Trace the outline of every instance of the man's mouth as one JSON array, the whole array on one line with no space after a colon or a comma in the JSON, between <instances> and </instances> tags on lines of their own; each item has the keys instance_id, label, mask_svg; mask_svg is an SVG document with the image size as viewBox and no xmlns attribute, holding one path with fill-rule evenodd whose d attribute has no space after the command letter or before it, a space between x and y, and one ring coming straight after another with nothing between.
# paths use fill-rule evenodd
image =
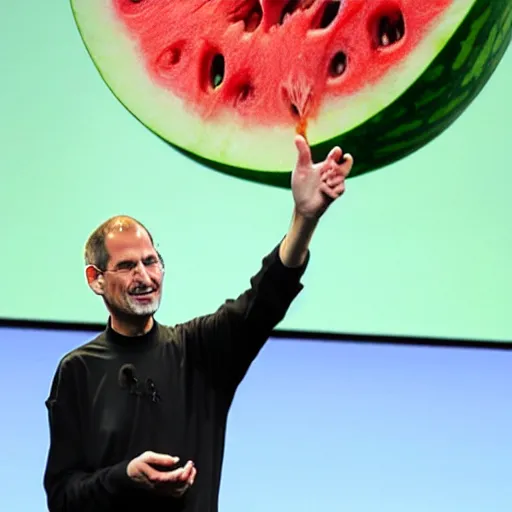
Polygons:
<instances>
[{"instance_id":1,"label":"man's mouth","mask_svg":"<svg viewBox=\"0 0 512 512\"><path fill-rule=\"evenodd\" d=\"M156 289L152 287L146 287L144 288L136 288L128 293L132 296L139 297L143 297L151 295L152 293L156 291Z\"/></svg>"}]
</instances>

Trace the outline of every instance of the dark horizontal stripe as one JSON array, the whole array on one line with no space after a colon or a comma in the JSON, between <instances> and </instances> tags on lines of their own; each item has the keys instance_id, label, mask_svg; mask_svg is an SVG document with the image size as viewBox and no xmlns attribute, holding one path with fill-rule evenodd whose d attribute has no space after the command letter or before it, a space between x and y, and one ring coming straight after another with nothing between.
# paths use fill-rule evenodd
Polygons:
<instances>
[{"instance_id":1,"label":"dark horizontal stripe","mask_svg":"<svg viewBox=\"0 0 512 512\"><path fill-rule=\"evenodd\" d=\"M423 346L434 347L497 350L507 351L512 350L512 341L508 340L501 341L478 339L429 337L364 334L339 333L316 331L287 330L275 329L272 334L272 338L285 339L299 339L311 341L334 342L343 342L388 345ZM100 332L105 328L105 324L92 323L64 322L36 320L27 320L0 318L0 327L47 330L68 331Z\"/></svg>"}]
</instances>

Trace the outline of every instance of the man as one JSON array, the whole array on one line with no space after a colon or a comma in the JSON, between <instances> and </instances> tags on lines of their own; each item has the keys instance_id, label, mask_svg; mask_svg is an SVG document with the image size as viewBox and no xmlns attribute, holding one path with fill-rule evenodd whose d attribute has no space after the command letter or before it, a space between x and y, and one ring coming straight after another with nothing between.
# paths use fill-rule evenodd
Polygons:
<instances>
[{"instance_id":1,"label":"man","mask_svg":"<svg viewBox=\"0 0 512 512\"><path fill-rule=\"evenodd\" d=\"M162 326L154 318L162 292L164 265L149 233L140 223L129 217L113 217L96 229L86 244L86 276L90 288L103 298L109 313L108 326L98 337L64 356L58 365L47 402L50 431L50 444L44 479L49 512L174 512L217 512L227 415L236 390L252 362L303 286L300 279L307 265L310 241L318 221L329 205L345 191L345 180L353 164L353 158L336 146L322 163L313 164L307 141L298 135L295 140L298 153L297 163L292 175L292 192L295 204L291 226L283 240L263 261L262 268L251 280L251 286L235 300L227 300L216 312L173 327Z\"/></svg>"}]
</instances>

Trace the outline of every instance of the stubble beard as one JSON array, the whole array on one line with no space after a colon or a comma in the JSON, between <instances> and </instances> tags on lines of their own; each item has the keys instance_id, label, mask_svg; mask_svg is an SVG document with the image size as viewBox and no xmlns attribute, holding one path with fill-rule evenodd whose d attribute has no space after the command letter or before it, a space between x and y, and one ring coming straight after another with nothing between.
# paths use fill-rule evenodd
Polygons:
<instances>
[{"instance_id":1,"label":"stubble beard","mask_svg":"<svg viewBox=\"0 0 512 512\"><path fill-rule=\"evenodd\" d=\"M146 304L140 304L131 299L128 295L126 302L126 312L138 316L146 316L155 314L158 309L160 305L160 297L155 298L150 302Z\"/></svg>"},{"instance_id":2,"label":"stubble beard","mask_svg":"<svg viewBox=\"0 0 512 512\"><path fill-rule=\"evenodd\" d=\"M161 299L160 295L147 304L139 304L128 294L123 297L121 301L109 301L105 296L104 298L108 308L115 314L125 317L145 317L154 315L159 308Z\"/></svg>"},{"instance_id":3,"label":"stubble beard","mask_svg":"<svg viewBox=\"0 0 512 512\"><path fill-rule=\"evenodd\" d=\"M160 305L160 297L153 299L150 303L146 304L139 304L135 303L128 299L127 304L128 308L133 315L142 316L153 315L157 312Z\"/></svg>"}]
</instances>

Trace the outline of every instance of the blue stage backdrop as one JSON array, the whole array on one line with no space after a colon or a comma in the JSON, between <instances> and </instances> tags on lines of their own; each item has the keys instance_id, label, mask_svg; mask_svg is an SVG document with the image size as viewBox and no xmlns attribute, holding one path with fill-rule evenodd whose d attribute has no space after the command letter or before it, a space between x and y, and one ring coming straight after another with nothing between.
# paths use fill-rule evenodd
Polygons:
<instances>
[{"instance_id":1,"label":"blue stage backdrop","mask_svg":"<svg viewBox=\"0 0 512 512\"><path fill-rule=\"evenodd\" d=\"M221 497L221 512L316 512L510 512L512 508L512 445L508 439L512 430L512 411L510 407L512 352L502 351L395 346L271 339L255 362L239 390L230 416ZM56 364L64 353L92 337L92 333L0 328L0 388L2 392L2 450L0 508L2 512L40 512L46 509L41 480L49 441L44 403Z\"/></svg>"}]
</instances>

